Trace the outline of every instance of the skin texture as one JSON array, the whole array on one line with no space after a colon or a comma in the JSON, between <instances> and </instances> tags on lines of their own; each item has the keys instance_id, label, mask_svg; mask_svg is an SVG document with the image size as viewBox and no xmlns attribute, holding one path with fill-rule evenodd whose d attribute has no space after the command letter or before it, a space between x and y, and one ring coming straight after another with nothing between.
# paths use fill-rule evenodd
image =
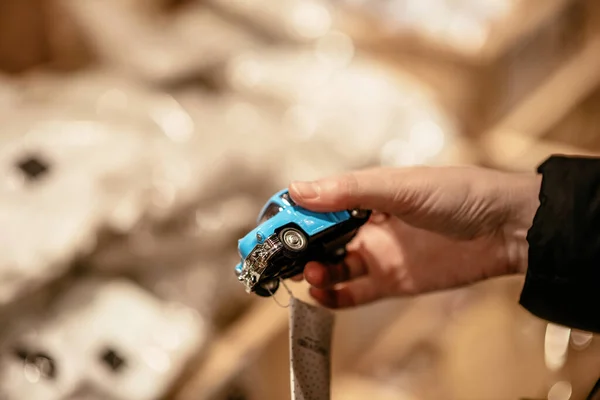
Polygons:
<instances>
[{"instance_id":1,"label":"skin texture","mask_svg":"<svg viewBox=\"0 0 600 400\"><path fill-rule=\"evenodd\" d=\"M406 296L459 287L493 277L525 272L527 264L527 248L526 235L539 204L538 197L542 178L535 174L514 174L474 167L413 167L409 168L379 168L357 171L313 182L293 182L290 186L290 195L298 204L308 209L322 212L358 208L373 210L373 215L347 247L348 253L343 263L336 265L328 265L312 262L306 266L303 277L311 286L309 294L322 305L331 308L345 308L370 303L387 297Z\"/></svg>"}]
</instances>

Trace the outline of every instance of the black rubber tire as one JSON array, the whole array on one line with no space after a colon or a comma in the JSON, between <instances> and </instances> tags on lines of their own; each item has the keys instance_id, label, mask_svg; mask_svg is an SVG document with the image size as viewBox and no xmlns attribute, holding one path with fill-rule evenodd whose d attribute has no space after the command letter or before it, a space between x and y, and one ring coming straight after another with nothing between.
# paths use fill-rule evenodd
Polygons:
<instances>
[{"instance_id":1,"label":"black rubber tire","mask_svg":"<svg viewBox=\"0 0 600 400\"><path fill-rule=\"evenodd\" d=\"M264 282L267 283L274 283L273 287L268 289L262 284L257 285L254 291L258 296L263 297L270 297L274 295L277 291L278 290L280 285L280 281L278 280L274 280L276 281Z\"/></svg>"},{"instance_id":2,"label":"black rubber tire","mask_svg":"<svg viewBox=\"0 0 600 400\"><path fill-rule=\"evenodd\" d=\"M283 246L286 251L293 253L300 253L307 249L308 245L308 239L306 235L300 229L293 227L286 227L280 231L278 237ZM296 233L301 239L303 243L303 246L299 248L292 248L288 245L284 239L285 234L290 231Z\"/></svg>"}]
</instances>

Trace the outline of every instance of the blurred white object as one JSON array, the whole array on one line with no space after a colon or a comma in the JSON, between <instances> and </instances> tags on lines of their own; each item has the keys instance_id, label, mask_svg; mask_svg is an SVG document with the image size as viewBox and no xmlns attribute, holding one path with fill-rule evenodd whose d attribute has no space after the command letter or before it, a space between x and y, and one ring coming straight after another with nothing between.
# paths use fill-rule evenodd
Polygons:
<instances>
[{"instance_id":1,"label":"blurred white object","mask_svg":"<svg viewBox=\"0 0 600 400\"><path fill-rule=\"evenodd\" d=\"M209 0L209 3L215 5L226 12L242 18L250 22L258 29L265 32L274 37L291 40L297 42L307 42L312 41L328 33L332 26L334 17L332 8L325 0L280 0L276 1L264 0L237 0L233 1L223 0Z\"/></svg>"},{"instance_id":2,"label":"blurred white object","mask_svg":"<svg viewBox=\"0 0 600 400\"><path fill-rule=\"evenodd\" d=\"M550 323L546 327L545 344L545 362L548 369L552 371L559 371L564 365L567 358L569 341L571 333L571 329L569 328Z\"/></svg>"},{"instance_id":3,"label":"blurred white object","mask_svg":"<svg viewBox=\"0 0 600 400\"><path fill-rule=\"evenodd\" d=\"M26 348L17 343L11 344L4 344L0 358L0 395L3 399L12 400L28 399L33 400L61 400L76 390L81 380L81 369L82 364L75 353L69 351L69 346L60 336L57 332L43 333L39 336L35 331L19 339L24 341L28 339L32 340L34 344Z\"/></svg>"},{"instance_id":4,"label":"blurred white object","mask_svg":"<svg viewBox=\"0 0 600 400\"><path fill-rule=\"evenodd\" d=\"M155 223L167 221L181 210L194 205L213 177L203 171L217 171L215 160L220 156L205 138L197 138L195 122L176 100L166 95L140 90L119 80L102 79L95 75L72 76L71 81L34 79L33 90L27 84L19 98L23 106L4 120L4 134L0 139L0 250L0 304L7 303L24 292L61 275L75 257L89 254L96 247L96 236L101 230L121 235L129 232L142 222Z\"/></svg>"},{"instance_id":5,"label":"blurred white object","mask_svg":"<svg viewBox=\"0 0 600 400\"><path fill-rule=\"evenodd\" d=\"M241 93L258 98L267 98L279 102L285 110L283 116L285 132L296 140L311 143L326 143L332 154L347 165L357 167L365 163L391 165L402 165L432 163L452 141L457 131L450 120L435 103L426 89L414 79L387 71L382 66L360 58L352 59L351 46L336 35L326 46L316 46L314 50L280 49L245 53L230 62L227 72L227 79L230 86Z\"/></svg>"},{"instance_id":6,"label":"blurred white object","mask_svg":"<svg viewBox=\"0 0 600 400\"><path fill-rule=\"evenodd\" d=\"M206 326L196 313L185 307L175 304L163 304L144 291L126 282L113 282L101 287L93 297L93 308L80 317L76 324L81 327L81 319L87 320L91 335L83 337L82 349L88 349L86 360L87 379L113 397L124 400L148 400L160 397L169 387L178 376L190 356L196 353L206 339ZM83 298L72 297L66 301L79 302L86 300L83 288L80 294Z\"/></svg>"},{"instance_id":7,"label":"blurred white object","mask_svg":"<svg viewBox=\"0 0 600 400\"><path fill-rule=\"evenodd\" d=\"M569 382L563 381L559 381L553 385L549 391L547 398L549 400L570 400L573 391L572 386Z\"/></svg>"},{"instance_id":8,"label":"blurred white object","mask_svg":"<svg viewBox=\"0 0 600 400\"><path fill-rule=\"evenodd\" d=\"M26 330L16 329L2 345L1 361L0 392L7 400L21 399L36 400L62 399L80 389L85 385L89 385L117 400L148 400L160 398L178 376L190 356L202 346L206 338L206 327L196 313L185 307L163 303L136 286L126 281L115 281L106 283L87 281L79 284L67 292L52 308L51 313L26 326Z\"/></svg>"},{"instance_id":9,"label":"blurred white object","mask_svg":"<svg viewBox=\"0 0 600 400\"><path fill-rule=\"evenodd\" d=\"M198 181L190 174L196 164L202 161L199 157L183 157L182 153L189 151L189 144L193 142L196 128L188 113L170 95L145 89L115 74L104 74L100 72L75 74L66 79L49 76L37 76L30 79L22 96L23 100L40 108L49 108L46 119L55 119L59 116L67 120L94 120L111 138L114 148L118 149L120 140L136 140L140 147L128 155L129 164L123 171L125 176L135 173L134 179L119 189L129 190L131 186L144 189L145 212L156 218L168 218L172 209L179 204L184 204L195 195ZM115 227L122 226L122 230L128 230L126 214L134 207L120 198L120 204L113 204ZM110 150L97 148L94 156L104 160L105 164L110 164ZM109 188L118 195L122 193L117 190Z\"/></svg>"},{"instance_id":10,"label":"blurred white object","mask_svg":"<svg viewBox=\"0 0 600 400\"><path fill-rule=\"evenodd\" d=\"M127 180L135 166L133 157L143 150L143 143L133 135L127 135L127 128L120 126L123 136L115 136L110 127L91 120L63 119L31 120L32 115L20 114L14 120L17 125L25 123L25 129L12 131L8 121L4 127L9 134L2 137L0 147L0 278L0 305L10 301L24 291L59 276L75 256L89 252L95 244L97 230L108 221L113 204L108 201L118 188L122 196L126 197L131 186L119 188L119 181Z\"/></svg>"},{"instance_id":11,"label":"blurred white object","mask_svg":"<svg viewBox=\"0 0 600 400\"><path fill-rule=\"evenodd\" d=\"M239 51L254 46L255 40L239 27L216 14L202 5L193 3L162 19L145 14L142 10L122 1L82 0L61 0L65 7L79 24L86 35L93 38L94 50L104 62L127 73L135 79L141 78L150 82L177 80L197 73L202 70L220 65ZM106 21L110 21L110 29L107 29Z\"/></svg>"},{"instance_id":12,"label":"blurred white object","mask_svg":"<svg viewBox=\"0 0 600 400\"><path fill-rule=\"evenodd\" d=\"M296 121L289 121L287 116L282 114L280 108L270 102L254 101L240 94L216 96L210 100L200 98L192 93L184 93L176 97L199 124L199 129L208 136L207 140L215 143L215 147L223 159L227 159L236 172L230 174L231 168L220 176L227 177L207 193L216 193L222 191L224 187L236 188L235 193L242 189L256 195L261 207L264 200L283 187L287 186L292 179L309 179L337 172L348 167L343 158L338 156L331 144L322 138L315 138L310 142L296 136L293 129L297 127ZM220 132L211 136L210 132Z\"/></svg>"}]
</instances>

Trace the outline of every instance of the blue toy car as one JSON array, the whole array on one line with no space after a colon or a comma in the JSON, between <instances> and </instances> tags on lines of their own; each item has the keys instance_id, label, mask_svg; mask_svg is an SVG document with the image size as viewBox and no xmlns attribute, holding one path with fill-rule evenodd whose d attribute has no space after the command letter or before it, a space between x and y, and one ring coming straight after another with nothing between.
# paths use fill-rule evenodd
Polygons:
<instances>
[{"instance_id":1,"label":"blue toy car","mask_svg":"<svg viewBox=\"0 0 600 400\"><path fill-rule=\"evenodd\" d=\"M238 250L241 260L234 271L249 293L253 292L260 296L267 297L271 296L278 290L280 281L302 273L305 265L308 261L334 262L341 260L345 254L345 246L355 235L358 229L369 219L371 212L367 210L352 210L322 213L310 211L295 204L286 188L272 196L260 212L257 223L258 226L238 242Z\"/></svg>"}]
</instances>

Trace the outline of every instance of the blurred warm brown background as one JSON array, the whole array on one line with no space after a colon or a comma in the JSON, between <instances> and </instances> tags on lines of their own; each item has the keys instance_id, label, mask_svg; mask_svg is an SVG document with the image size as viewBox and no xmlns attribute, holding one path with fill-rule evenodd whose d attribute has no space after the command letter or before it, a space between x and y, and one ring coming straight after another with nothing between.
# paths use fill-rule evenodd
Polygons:
<instances>
[{"instance_id":1,"label":"blurred warm brown background","mask_svg":"<svg viewBox=\"0 0 600 400\"><path fill-rule=\"evenodd\" d=\"M531 171L551 153L594 154L600 151L600 3L594 0L3 0L0 4L0 111L3 126L0 138L0 307L2 343L0 358L0 398L10 400L98 399L121 400L283 400L289 398L287 311L271 300L246 295L235 280L236 242L251 226L265 199L292 179L304 179L371 165L474 164L515 171ZM596 337L539 321L517 306L522 277L493 281L456 291L409 299L397 299L338 313L334 342L333 399L480 400L541 399L584 400L600 374L600 345ZM304 284L290 284L296 296L307 299ZM282 290L277 296L285 305L287 295Z\"/></svg>"}]
</instances>

